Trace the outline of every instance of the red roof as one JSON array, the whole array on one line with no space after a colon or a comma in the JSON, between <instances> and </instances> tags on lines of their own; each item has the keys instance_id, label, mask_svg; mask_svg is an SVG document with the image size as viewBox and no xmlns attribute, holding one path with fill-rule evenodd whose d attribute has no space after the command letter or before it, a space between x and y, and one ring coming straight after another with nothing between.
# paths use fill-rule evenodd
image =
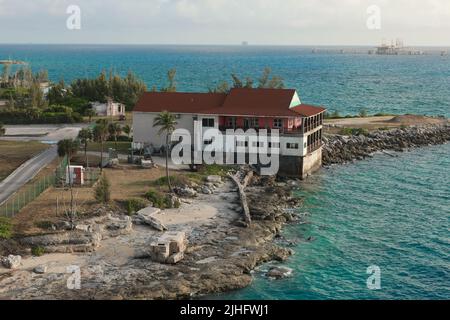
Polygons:
<instances>
[{"instance_id":1,"label":"red roof","mask_svg":"<svg viewBox=\"0 0 450 320\"><path fill-rule=\"evenodd\" d=\"M158 112L167 111L175 113L199 113L203 110L211 108L217 108L223 105L224 101L228 94L214 93L189 93L167 92L145 92L140 98L133 111L138 112Z\"/></svg>"},{"instance_id":2,"label":"red roof","mask_svg":"<svg viewBox=\"0 0 450 320\"><path fill-rule=\"evenodd\" d=\"M174 113L203 114L245 116L288 117L298 117L299 115L307 117L318 114L326 110L325 108L302 104L293 108L289 108L296 92L294 89L255 89L237 88L231 90L229 94L215 93L182 93L148 92L143 94L134 108L134 112L155 112L168 111Z\"/></svg>"},{"instance_id":3,"label":"red roof","mask_svg":"<svg viewBox=\"0 0 450 320\"><path fill-rule=\"evenodd\" d=\"M314 106L313 105L301 104L301 105L291 108L293 111L305 117L308 117L316 115L326 111L326 108L322 107Z\"/></svg>"}]
</instances>

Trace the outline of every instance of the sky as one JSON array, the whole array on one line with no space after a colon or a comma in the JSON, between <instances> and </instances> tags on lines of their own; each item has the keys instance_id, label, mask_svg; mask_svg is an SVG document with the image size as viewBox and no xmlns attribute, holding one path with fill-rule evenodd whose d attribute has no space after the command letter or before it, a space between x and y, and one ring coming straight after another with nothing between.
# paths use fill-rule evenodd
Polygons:
<instances>
[{"instance_id":1,"label":"sky","mask_svg":"<svg viewBox=\"0 0 450 320\"><path fill-rule=\"evenodd\" d=\"M401 38L407 45L426 46L450 46L450 0L67 0L0 0L0 43L57 43L110 44L240 44L244 41L257 45L374 45L386 40ZM67 13L67 8L72 5L80 7L80 29L69 29L66 22L72 15ZM74 19L70 19L73 25Z\"/></svg>"}]
</instances>

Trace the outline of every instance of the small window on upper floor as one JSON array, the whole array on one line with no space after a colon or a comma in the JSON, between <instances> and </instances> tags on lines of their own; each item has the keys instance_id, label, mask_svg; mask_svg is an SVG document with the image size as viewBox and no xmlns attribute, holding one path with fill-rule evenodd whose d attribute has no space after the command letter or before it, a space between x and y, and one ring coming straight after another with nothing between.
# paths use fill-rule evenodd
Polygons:
<instances>
[{"instance_id":1,"label":"small window on upper floor","mask_svg":"<svg viewBox=\"0 0 450 320\"><path fill-rule=\"evenodd\" d=\"M283 119L279 118L275 119L274 120L274 128L282 128L283 126Z\"/></svg>"},{"instance_id":2,"label":"small window on upper floor","mask_svg":"<svg viewBox=\"0 0 450 320\"><path fill-rule=\"evenodd\" d=\"M297 143L287 143L286 147L288 148L286 149L299 149L299 144Z\"/></svg>"},{"instance_id":3,"label":"small window on upper floor","mask_svg":"<svg viewBox=\"0 0 450 320\"><path fill-rule=\"evenodd\" d=\"M205 127L210 128L214 128L215 126L215 120L212 118L205 118L203 119L202 120L202 126Z\"/></svg>"}]
</instances>

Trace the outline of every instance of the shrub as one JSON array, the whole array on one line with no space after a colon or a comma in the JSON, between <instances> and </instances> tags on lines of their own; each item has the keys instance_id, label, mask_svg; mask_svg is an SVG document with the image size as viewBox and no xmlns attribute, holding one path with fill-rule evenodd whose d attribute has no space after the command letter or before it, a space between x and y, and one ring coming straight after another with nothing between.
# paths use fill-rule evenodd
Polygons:
<instances>
[{"instance_id":1,"label":"shrub","mask_svg":"<svg viewBox=\"0 0 450 320\"><path fill-rule=\"evenodd\" d=\"M49 230L53 228L53 223L50 221L38 221L40 222L36 222L35 224L38 228L46 230Z\"/></svg>"},{"instance_id":2,"label":"shrub","mask_svg":"<svg viewBox=\"0 0 450 320\"><path fill-rule=\"evenodd\" d=\"M369 133L367 129L361 128L343 128L340 133L340 134L345 135L352 135L354 136L363 135L367 136Z\"/></svg>"},{"instance_id":3,"label":"shrub","mask_svg":"<svg viewBox=\"0 0 450 320\"><path fill-rule=\"evenodd\" d=\"M189 180L186 176L182 175L178 175L174 176L170 176L170 180L173 187L179 187L184 186L189 184ZM152 185L160 187L164 187L167 186L167 177L165 176L163 177L162 177L153 181L152 184Z\"/></svg>"},{"instance_id":4,"label":"shrub","mask_svg":"<svg viewBox=\"0 0 450 320\"><path fill-rule=\"evenodd\" d=\"M205 176L214 175L222 176L222 177L226 176L229 171L233 168L232 166L213 164L211 165L203 165L199 171L199 173L205 175Z\"/></svg>"},{"instance_id":5,"label":"shrub","mask_svg":"<svg viewBox=\"0 0 450 320\"><path fill-rule=\"evenodd\" d=\"M0 239L7 239L11 238L12 234L12 224L10 219L5 217L0 217Z\"/></svg>"},{"instance_id":6,"label":"shrub","mask_svg":"<svg viewBox=\"0 0 450 320\"><path fill-rule=\"evenodd\" d=\"M359 113L359 117L366 118L364 117L368 117L368 114L367 109L363 108L361 109L360 109Z\"/></svg>"},{"instance_id":7,"label":"shrub","mask_svg":"<svg viewBox=\"0 0 450 320\"><path fill-rule=\"evenodd\" d=\"M33 256L39 257L45 254L45 248L40 246L37 246L32 248L31 252Z\"/></svg>"},{"instance_id":8,"label":"shrub","mask_svg":"<svg viewBox=\"0 0 450 320\"><path fill-rule=\"evenodd\" d=\"M135 214L142 209L146 208L147 206L146 202L142 199L136 198L132 198L134 199L127 199L125 203L128 214L129 215L133 215Z\"/></svg>"},{"instance_id":9,"label":"shrub","mask_svg":"<svg viewBox=\"0 0 450 320\"><path fill-rule=\"evenodd\" d=\"M100 202L103 203L107 203L109 202L111 198L110 183L106 176L104 174L100 179L96 187L95 188L95 199Z\"/></svg>"},{"instance_id":10,"label":"shrub","mask_svg":"<svg viewBox=\"0 0 450 320\"><path fill-rule=\"evenodd\" d=\"M155 189L151 189L145 194L145 198L152 202L153 206L157 208L163 209L178 208L182 205L181 204L179 200L172 201L171 196Z\"/></svg>"}]
</instances>

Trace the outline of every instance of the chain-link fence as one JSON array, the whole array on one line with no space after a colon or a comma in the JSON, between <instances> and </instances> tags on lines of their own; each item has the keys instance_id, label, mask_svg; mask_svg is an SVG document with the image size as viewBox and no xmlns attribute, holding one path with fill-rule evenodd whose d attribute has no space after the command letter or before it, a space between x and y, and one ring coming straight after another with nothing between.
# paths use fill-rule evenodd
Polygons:
<instances>
[{"instance_id":1,"label":"chain-link fence","mask_svg":"<svg viewBox=\"0 0 450 320\"><path fill-rule=\"evenodd\" d=\"M60 187L64 188L68 186L66 179L68 161L66 156L58 166L53 174L42 177L24 187L18 192L12 196L0 206L0 216L13 217L17 214L28 204L34 200L46 190L51 187ZM99 178L101 173L100 168L88 168L83 171L84 179L82 187L93 187Z\"/></svg>"},{"instance_id":2,"label":"chain-link fence","mask_svg":"<svg viewBox=\"0 0 450 320\"><path fill-rule=\"evenodd\" d=\"M49 175L41 178L25 188L26 189L17 193L11 197L5 202L0 206L0 216L13 217L18 213L29 203L34 200L47 189L55 184L55 175Z\"/></svg>"}]
</instances>

